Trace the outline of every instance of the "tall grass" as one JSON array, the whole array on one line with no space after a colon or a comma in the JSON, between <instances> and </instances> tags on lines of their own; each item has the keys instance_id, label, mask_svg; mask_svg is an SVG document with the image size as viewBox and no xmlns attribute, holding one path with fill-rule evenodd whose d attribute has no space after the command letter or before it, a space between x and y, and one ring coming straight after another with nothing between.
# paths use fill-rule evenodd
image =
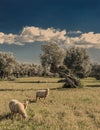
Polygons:
<instances>
[{"instance_id":1,"label":"tall grass","mask_svg":"<svg viewBox=\"0 0 100 130\"><path fill-rule=\"evenodd\" d=\"M95 79L91 78L85 79L81 81L84 85L86 87L82 88L68 89L63 89L61 88L63 84L64 83L58 83L56 82L60 79L56 78L40 78L37 77L33 78L24 78L18 79L14 81L1 81L0 84L0 130L99 130L100 128L100 91L99 84L100 86L100 81L96 81ZM35 98L35 93L37 89L42 89L44 88L50 88L50 93L48 97L44 100L42 99L36 103L33 102L29 104L27 111L28 117L28 119L24 120L23 118L22 120L18 117L13 120L10 119L9 116L10 111L8 105L9 101L14 98L18 99L18 100L22 101L25 99L29 98L32 100L36 99ZM95 85L98 84L98 87L93 87L92 85ZM88 85L91 85L91 86L88 87Z\"/></svg>"}]
</instances>

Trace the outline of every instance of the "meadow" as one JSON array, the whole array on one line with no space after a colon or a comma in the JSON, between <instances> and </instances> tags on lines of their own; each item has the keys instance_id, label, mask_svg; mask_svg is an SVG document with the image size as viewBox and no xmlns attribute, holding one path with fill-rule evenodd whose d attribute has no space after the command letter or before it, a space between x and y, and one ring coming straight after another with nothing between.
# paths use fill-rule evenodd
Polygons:
<instances>
[{"instance_id":1,"label":"meadow","mask_svg":"<svg viewBox=\"0 0 100 130\"><path fill-rule=\"evenodd\" d=\"M64 83L58 83L59 78L50 78L35 77L31 78L21 78L17 79L14 81L0 81L0 130L100 130L100 80L97 81L97 80L93 78L89 78L83 79L81 81L84 87L82 88L61 88L63 84ZM13 99L17 99L23 102L23 100L27 99L35 100L35 94L38 89L42 89L45 88L50 88L50 93L48 97L44 100L45 99L42 99L36 103L35 102L31 102L28 106L27 110L28 118L26 119L21 119L18 117L14 118L14 120L11 120L9 116L10 114L9 106L8 105L10 100Z\"/></svg>"}]
</instances>

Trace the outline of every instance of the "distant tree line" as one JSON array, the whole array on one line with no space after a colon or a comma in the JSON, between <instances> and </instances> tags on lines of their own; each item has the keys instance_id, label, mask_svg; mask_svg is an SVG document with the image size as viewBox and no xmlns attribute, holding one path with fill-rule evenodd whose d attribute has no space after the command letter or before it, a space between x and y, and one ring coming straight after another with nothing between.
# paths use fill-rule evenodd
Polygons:
<instances>
[{"instance_id":1,"label":"distant tree line","mask_svg":"<svg viewBox=\"0 0 100 130\"><path fill-rule=\"evenodd\" d=\"M39 65L24 63L19 63L14 56L13 53L9 52L0 52L0 78L3 79L10 79L11 77L11 79L15 78L24 77L28 76L26 77L35 76L41 76L42 74L42 67L43 66Z\"/></svg>"},{"instance_id":2,"label":"distant tree line","mask_svg":"<svg viewBox=\"0 0 100 130\"><path fill-rule=\"evenodd\" d=\"M42 53L40 56L41 65L32 64L26 63L19 63L11 52L0 52L0 78L3 79L10 79L22 77L42 76L55 77L66 77L65 74L70 75L71 75L71 79L73 77L82 78L90 76L97 78L95 79L100 79L100 65L96 64L92 64L89 56L86 49L84 48L73 47L69 48L66 49L55 43L51 42L41 45Z\"/></svg>"}]
</instances>

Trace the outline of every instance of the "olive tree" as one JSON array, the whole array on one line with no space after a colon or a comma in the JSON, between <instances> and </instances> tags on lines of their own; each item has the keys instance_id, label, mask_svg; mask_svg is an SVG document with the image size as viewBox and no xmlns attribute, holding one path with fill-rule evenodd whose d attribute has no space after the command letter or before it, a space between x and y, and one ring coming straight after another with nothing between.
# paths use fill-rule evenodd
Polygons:
<instances>
[{"instance_id":1,"label":"olive tree","mask_svg":"<svg viewBox=\"0 0 100 130\"><path fill-rule=\"evenodd\" d=\"M86 49L82 48L77 48L73 47L67 50L66 51L66 55L64 60L64 64L70 69L71 69L72 72L77 76L81 78L86 77L90 74L91 70L91 61Z\"/></svg>"},{"instance_id":2,"label":"olive tree","mask_svg":"<svg viewBox=\"0 0 100 130\"><path fill-rule=\"evenodd\" d=\"M58 45L55 43L51 42L47 42L47 43L42 45L42 49L43 53L42 52L40 59L41 57L41 63L44 69L44 73L46 74L49 69L52 73L56 73L57 71L57 69L56 69L58 65L62 64L63 62L65 53L63 48L62 48Z\"/></svg>"},{"instance_id":3,"label":"olive tree","mask_svg":"<svg viewBox=\"0 0 100 130\"><path fill-rule=\"evenodd\" d=\"M13 57L13 53L7 52L0 52L0 77L1 79L9 76L12 74L17 62L14 56Z\"/></svg>"},{"instance_id":4,"label":"olive tree","mask_svg":"<svg viewBox=\"0 0 100 130\"><path fill-rule=\"evenodd\" d=\"M98 80L100 80L100 64L96 64L98 63L94 64L93 63L91 72L90 76L94 77Z\"/></svg>"}]
</instances>

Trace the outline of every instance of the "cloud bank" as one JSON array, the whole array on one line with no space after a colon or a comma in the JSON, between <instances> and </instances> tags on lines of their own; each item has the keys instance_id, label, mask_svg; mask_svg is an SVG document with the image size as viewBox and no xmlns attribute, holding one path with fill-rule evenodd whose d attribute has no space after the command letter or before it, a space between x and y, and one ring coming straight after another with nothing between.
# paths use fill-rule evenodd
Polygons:
<instances>
[{"instance_id":1,"label":"cloud bank","mask_svg":"<svg viewBox=\"0 0 100 130\"><path fill-rule=\"evenodd\" d=\"M74 37L74 38L72 37L68 40L70 40L70 43L73 43L75 46L79 47L90 48L96 48L100 49L100 34L99 33L95 34L93 33L95 32L91 32L82 34L78 37Z\"/></svg>"},{"instance_id":2,"label":"cloud bank","mask_svg":"<svg viewBox=\"0 0 100 130\"><path fill-rule=\"evenodd\" d=\"M79 31L71 31L67 32L66 30L62 30L51 28L46 29L42 29L37 27L32 26L30 27L24 27L21 32L20 34L11 34L13 33L6 34L2 32L0 32L0 44L9 44L24 45L26 43L34 43L35 41L42 42L51 41L60 42L58 43L62 42L66 44L66 46L73 46L73 45L78 47L91 48L99 48L100 50L100 33L96 33L96 35L94 32L82 33L82 32L78 30ZM78 34L80 35L75 37L70 36L69 38L68 34Z\"/></svg>"}]
</instances>

